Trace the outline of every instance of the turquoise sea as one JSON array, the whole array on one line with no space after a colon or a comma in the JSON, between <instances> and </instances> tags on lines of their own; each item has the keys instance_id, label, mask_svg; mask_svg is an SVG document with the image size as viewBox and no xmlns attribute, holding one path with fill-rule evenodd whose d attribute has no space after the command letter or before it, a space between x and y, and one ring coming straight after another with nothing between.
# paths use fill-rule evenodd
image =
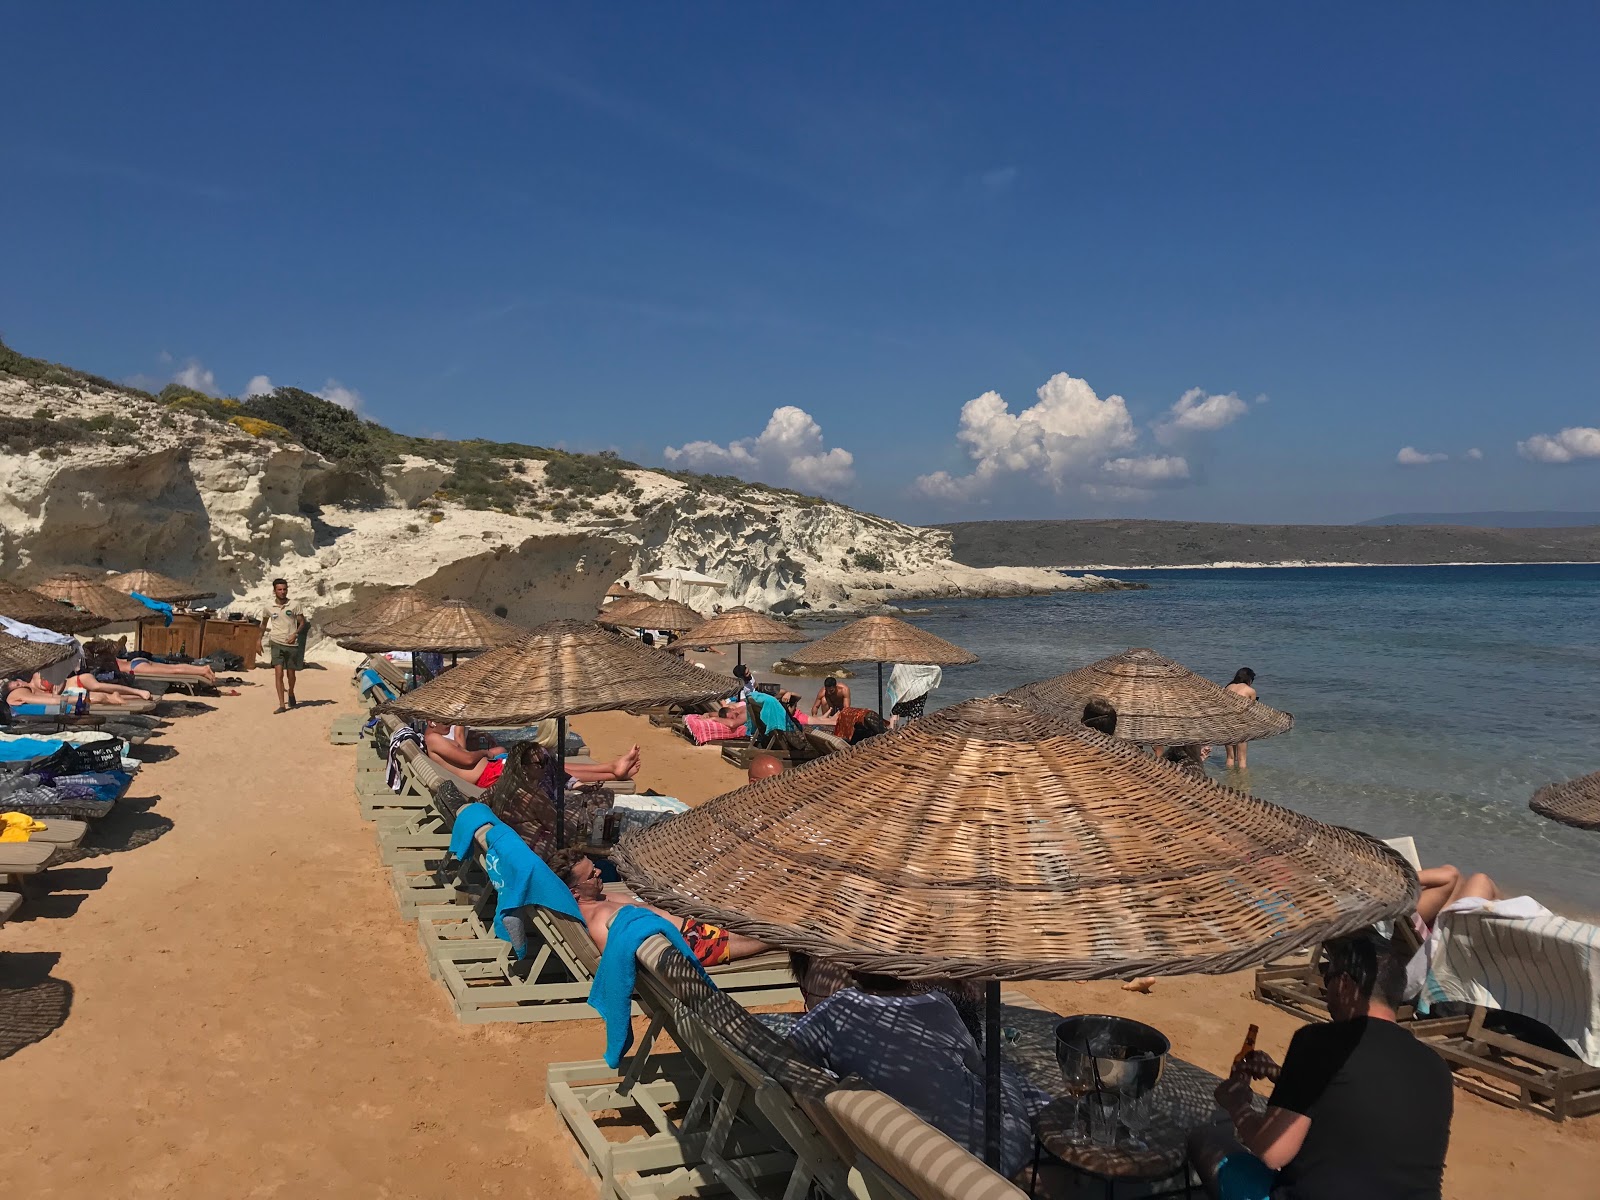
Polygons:
<instances>
[{"instance_id":1,"label":"turquoise sea","mask_svg":"<svg viewBox=\"0 0 1600 1200\"><path fill-rule=\"evenodd\" d=\"M1572 913L1600 914L1600 834L1568 829L1533 815L1525 804L1538 785L1600 769L1600 565L1515 566L1154 570L1104 572L1150 585L1150 590L1003 600L932 602L913 621L981 656L977 665L947 669L933 708L1055 674L1130 647L1148 646L1222 683L1241 665L1254 668L1262 700L1296 715L1292 733L1251 745L1249 773L1228 780L1263 798L1380 836L1413 835L1424 861L1487 871L1513 891L1526 891ZM869 704L874 685L869 667L855 681ZM1220 750L1209 765L1215 778L1224 779Z\"/></svg>"}]
</instances>

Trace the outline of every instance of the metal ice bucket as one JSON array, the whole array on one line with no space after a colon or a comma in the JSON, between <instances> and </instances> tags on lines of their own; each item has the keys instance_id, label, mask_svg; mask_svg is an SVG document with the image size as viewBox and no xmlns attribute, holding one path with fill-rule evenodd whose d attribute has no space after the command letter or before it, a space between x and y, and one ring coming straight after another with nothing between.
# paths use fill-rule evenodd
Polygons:
<instances>
[{"instance_id":1,"label":"metal ice bucket","mask_svg":"<svg viewBox=\"0 0 1600 1200\"><path fill-rule=\"evenodd\" d=\"M1129 1099L1138 1099L1153 1090L1160 1079L1171 1044L1166 1036L1149 1025L1112 1015L1075 1015L1059 1022L1056 1027L1056 1056L1067 1085L1082 1094L1095 1091L1115 1092Z\"/></svg>"}]
</instances>

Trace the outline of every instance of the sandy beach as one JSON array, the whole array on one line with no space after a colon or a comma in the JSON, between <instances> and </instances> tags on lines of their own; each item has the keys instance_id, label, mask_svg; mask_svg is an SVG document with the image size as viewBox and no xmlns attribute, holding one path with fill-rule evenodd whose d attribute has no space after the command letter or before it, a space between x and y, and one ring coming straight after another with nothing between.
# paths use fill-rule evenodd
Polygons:
<instances>
[{"instance_id":1,"label":"sandy beach","mask_svg":"<svg viewBox=\"0 0 1600 1200\"><path fill-rule=\"evenodd\" d=\"M599 1021L472 1028L458 1023L440 986L429 979L413 929L399 916L368 825L358 817L351 781L354 749L327 743L330 720L356 707L344 666L303 674L300 710L274 717L269 674L256 670L240 697L205 701L213 710L172 721L130 795L172 824L148 844L58 868L17 920L0 930L0 1093L8 1097L8 1135L0 1145L0 1175L18 1195L194 1198L245 1196L431 1197L592 1194L568 1137L542 1099L548 1063L596 1056L602 1041ZM1458 1200L1538 1195L1545 1200L1592 1197L1600 1170L1600 1119L1556 1125L1458 1092L1445 1196ZM1248 975L1161 980L1150 996L1122 993L1115 984L1030 984L1023 989L1056 1012L1110 1010L1154 1023L1170 1035L1176 1053L1213 1070L1225 1068L1248 1023L1261 1025L1261 1048L1280 1056L1297 1022L1249 998ZM640 718L606 713L574 721L599 758L642 746L641 784L696 804L742 781L714 750L694 748ZM60 1025L30 1045L30 1021L70 991L70 1008Z\"/></svg>"}]
</instances>

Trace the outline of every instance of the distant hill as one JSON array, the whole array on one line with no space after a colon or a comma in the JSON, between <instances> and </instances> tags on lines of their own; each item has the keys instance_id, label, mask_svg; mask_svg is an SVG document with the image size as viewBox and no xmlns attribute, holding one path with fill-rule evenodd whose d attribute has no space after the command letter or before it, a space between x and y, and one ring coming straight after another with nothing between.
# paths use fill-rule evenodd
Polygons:
<instances>
[{"instance_id":1,"label":"distant hill","mask_svg":"<svg viewBox=\"0 0 1600 1200\"><path fill-rule=\"evenodd\" d=\"M1491 511L1485 512L1391 514L1361 522L1365 526L1462 526L1483 528L1514 529L1600 526L1600 512L1516 511Z\"/></svg>"},{"instance_id":2,"label":"distant hill","mask_svg":"<svg viewBox=\"0 0 1600 1200\"><path fill-rule=\"evenodd\" d=\"M1600 561L1600 526L1496 529L1430 525L1383 526L1253 525L1142 520L974 521L945 526L954 536L952 556L970 566L1142 567L1246 563L1327 563L1397 564Z\"/></svg>"}]
</instances>

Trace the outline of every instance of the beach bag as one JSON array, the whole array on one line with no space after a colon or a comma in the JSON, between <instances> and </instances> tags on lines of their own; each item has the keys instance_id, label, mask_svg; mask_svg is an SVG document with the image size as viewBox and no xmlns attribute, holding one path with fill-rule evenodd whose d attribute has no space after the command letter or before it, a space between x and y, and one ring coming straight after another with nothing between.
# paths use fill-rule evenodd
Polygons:
<instances>
[{"instance_id":1,"label":"beach bag","mask_svg":"<svg viewBox=\"0 0 1600 1200\"><path fill-rule=\"evenodd\" d=\"M243 670L244 662L242 657L232 652L224 650L217 650L207 657L204 661L208 663L215 672L233 672Z\"/></svg>"},{"instance_id":2,"label":"beach bag","mask_svg":"<svg viewBox=\"0 0 1600 1200\"><path fill-rule=\"evenodd\" d=\"M74 775L119 770L123 758L124 742L119 738L115 736L89 743L77 744L68 743L64 747L65 765L60 774Z\"/></svg>"}]
</instances>

